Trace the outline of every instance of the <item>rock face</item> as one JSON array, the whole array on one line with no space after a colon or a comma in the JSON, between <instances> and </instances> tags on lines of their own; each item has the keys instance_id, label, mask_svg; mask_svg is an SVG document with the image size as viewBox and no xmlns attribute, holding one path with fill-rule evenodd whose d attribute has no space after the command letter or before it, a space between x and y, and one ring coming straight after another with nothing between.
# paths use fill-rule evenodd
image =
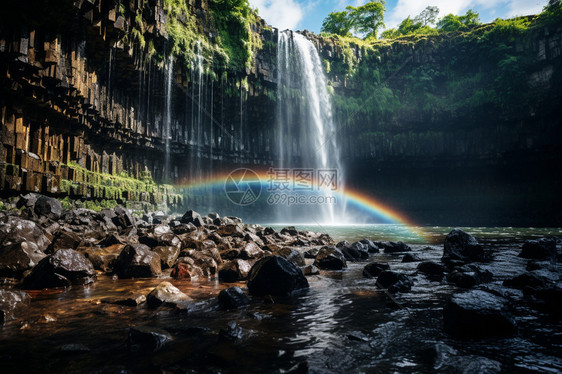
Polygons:
<instances>
[{"instance_id":1,"label":"rock face","mask_svg":"<svg viewBox=\"0 0 562 374\"><path fill-rule=\"evenodd\" d=\"M478 242L473 236L459 229L455 229L446 236L444 246L444 251L442 259L444 262L448 262L452 260L456 260L466 262L478 261L481 262L489 261L491 257Z\"/></svg>"},{"instance_id":2,"label":"rock face","mask_svg":"<svg viewBox=\"0 0 562 374\"><path fill-rule=\"evenodd\" d=\"M26 289L39 289L55 287L67 287L74 284L81 285L92 283L96 280L96 274L93 265L83 254L71 249L62 249L44 259L40 262L24 280L23 287Z\"/></svg>"},{"instance_id":3,"label":"rock face","mask_svg":"<svg viewBox=\"0 0 562 374\"><path fill-rule=\"evenodd\" d=\"M301 269L281 256L270 256L260 260L251 268L248 278L248 288L251 294L258 296L270 295L277 296L286 296L297 290L308 288L309 284Z\"/></svg>"},{"instance_id":4,"label":"rock face","mask_svg":"<svg viewBox=\"0 0 562 374\"><path fill-rule=\"evenodd\" d=\"M161 274L161 261L158 255L150 250L148 246L141 244L130 244L125 247L120 254L115 263L114 270L117 275L122 278L153 277Z\"/></svg>"},{"instance_id":5,"label":"rock face","mask_svg":"<svg viewBox=\"0 0 562 374\"><path fill-rule=\"evenodd\" d=\"M18 317L19 314L26 310L29 306L30 301L30 297L25 292L17 290L0 289L0 325L1 325L8 321Z\"/></svg>"},{"instance_id":6,"label":"rock face","mask_svg":"<svg viewBox=\"0 0 562 374\"><path fill-rule=\"evenodd\" d=\"M326 247L321 248L316 257L314 263L316 267L322 270L341 270L347 267L346 259L342 252L338 248Z\"/></svg>"},{"instance_id":7,"label":"rock face","mask_svg":"<svg viewBox=\"0 0 562 374\"><path fill-rule=\"evenodd\" d=\"M219 305L224 309L236 309L247 305L251 302L249 299L239 287L233 287L222 290L218 296Z\"/></svg>"},{"instance_id":8,"label":"rock face","mask_svg":"<svg viewBox=\"0 0 562 374\"><path fill-rule=\"evenodd\" d=\"M388 270L386 270L381 272L377 278L376 283L377 287L385 289L392 293L397 292L406 292L410 291L413 285L413 281L406 275Z\"/></svg>"},{"instance_id":9,"label":"rock face","mask_svg":"<svg viewBox=\"0 0 562 374\"><path fill-rule=\"evenodd\" d=\"M34 222L14 217L4 217L0 219L0 276L9 277L19 277L27 270L33 267L46 256L44 252L51 243L47 237L45 231Z\"/></svg>"},{"instance_id":10,"label":"rock face","mask_svg":"<svg viewBox=\"0 0 562 374\"><path fill-rule=\"evenodd\" d=\"M444 328L446 332L456 337L463 338L480 338L499 335L504 336L511 335L515 333L517 329L515 323L507 312L507 300L501 297L479 290L476 290L454 295L446 305L443 310L443 314Z\"/></svg>"},{"instance_id":11,"label":"rock face","mask_svg":"<svg viewBox=\"0 0 562 374\"><path fill-rule=\"evenodd\" d=\"M173 307L186 305L193 300L170 283L168 282L162 282L147 295L146 299L147 305L151 308L155 308L161 306L168 306Z\"/></svg>"}]
</instances>

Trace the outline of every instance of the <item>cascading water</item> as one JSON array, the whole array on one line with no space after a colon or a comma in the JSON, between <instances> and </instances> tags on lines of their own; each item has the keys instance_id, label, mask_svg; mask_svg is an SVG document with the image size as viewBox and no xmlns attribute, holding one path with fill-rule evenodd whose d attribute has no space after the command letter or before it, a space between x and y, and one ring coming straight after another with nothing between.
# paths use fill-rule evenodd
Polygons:
<instances>
[{"instance_id":1,"label":"cascading water","mask_svg":"<svg viewBox=\"0 0 562 374\"><path fill-rule=\"evenodd\" d=\"M322 62L313 43L300 34L289 31L279 32L278 49L277 48L278 63L277 138L279 168L314 168L317 177L320 170L336 170L338 188L343 189L343 172L336 140L337 136L336 126L333 120L330 96L327 87L327 80L322 67ZM312 216L305 218L326 223L334 223L343 219L345 202L336 200L336 204L321 204L317 214L307 206L306 212ZM322 180L318 178L316 186L320 188L318 192L325 197L335 197L334 192L330 187L324 185ZM302 212L296 212L291 209L281 220L294 222L303 219Z\"/></svg>"}]
</instances>

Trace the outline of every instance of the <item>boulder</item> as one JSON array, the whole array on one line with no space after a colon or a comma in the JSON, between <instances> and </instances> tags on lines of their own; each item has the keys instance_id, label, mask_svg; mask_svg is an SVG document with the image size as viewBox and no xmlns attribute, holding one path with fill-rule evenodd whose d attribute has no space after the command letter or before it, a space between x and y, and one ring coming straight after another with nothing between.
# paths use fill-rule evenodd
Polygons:
<instances>
[{"instance_id":1,"label":"boulder","mask_svg":"<svg viewBox=\"0 0 562 374\"><path fill-rule=\"evenodd\" d=\"M519 257L530 259L540 260L545 259L556 259L557 251L555 238L541 238L537 240L528 240L523 244L521 254L520 252Z\"/></svg>"},{"instance_id":2,"label":"boulder","mask_svg":"<svg viewBox=\"0 0 562 374\"><path fill-rule=\"evenodd\" d=\"M508 336L514 334L517 329L515 323L507 311L508 300L503 298L481 290L474 290L468 292L460 293L453 296L444 307L443 311L444 331L458 338L481 338L493 336Z\"/></svg>"},{"instance_id":3,"label":"boulder","mask_svg":"<svg viewBox=\"0 0 562 374\"><path fill-rule=\"evenodd\" d=\"M239 341L243 339L244 333L242 327L235 322L236 321L232 321L228 323L228 324L226 329L221 329L219 332L219 340L221 341L233 343Z\"/></svg>"},{"instance_id":4,"label":"boulder","mask_svg":"<svg viewBox=\"0 0 562 374\"><path fill-rule=\"evenodd\" d=\"M187 224L191 223L197 227L203 226L204 222L200 214L192 210L188 210L182 217L180 220L181 223Z\"/></svg>"},{"instance_id":5,"label":"boulder","mask_svg":"<svg viewBox=\"0 0 562 374\"><path fill-rule=\"evenodd\" d=\"M236 309L248 305L251 301L249 299L239 287L231 287L221 291L218 296L219 305L224 309Z\"/></svg>"},{"instance_id":6,"label":"boulder","mask_svg":"<svg viewBox=\"0 0 562 374\"><path fill-rule=\"evenodd\" d=\"M303 255L304 255L305 258L310 259L315 259L318 254L320 250L319 248L312 248L310 249L305 251Z\"/></svg>"},{"instance_id":7,"label":"boulder","mask_svg":"<svg viewBox=\"0 0 562 374\"><path fill-rule=\"evenodd\" d=\"M77 249L80 244L81 244L82 240L81 236L68 229L62 229L58 230L53 239L51 244L46 252L52 253L64 248Z\"/></svg>"},{"instance_id":8,"label":"boulder","mask_svg":"<svg viewBox=\"0 0 562 374\"><path fill-rule=\"evenodd\" d=\"M301 267L302 272L303 271L304 276L315 275L319 274L319 269L315 266L311 264Z\"/></svg>"},{"instance_id":9,"label":"boulder","mask_svg":"<svg viewBox=\"0 0 562 374\"><path fill-rule=\"evenodd\" d=\"M30 297L23 291L18 290L0 289L0 325L1 325L10 320L17 318L21 313L26 311L29 307L30 301Z\"/></svg>"},{"instance_id":10,"label":"boulder","mask_svg":"<svg viewBox=\"0 0 562 374\"><path fill-rule=\"evenodd\" d=\"M34 205L34 211L37 216L42 217L46 217L55 220L59 219L61 217L63 210L61 203L57 199L41 195L36 201Z\"/></svg>"},{"instance_id":11,"label":"boulder","mask_svg":"<svg viewBox=\"0 0 562 374\"><path fill-rule=\"evenodd\" d=\"M490 254L486 251L484 249L473 236L459 229L454 229L445 237L444 250L442 260L444 262L449 262L453 260L461 261L466 263L474 261L483 262L491 260Z\"/></svg>"},{"instance_id":12,"label":"boulder","mask_svg":"<svg viewBox=\"0 0 562 374\"><path fill-rule=\"evenodd\" d=\"M554 280L547 276L549 273L538 270L527 272L506 280L503 283L504 286L512 288L524 290L525 289L540 289L552 286L554 284Z\"/></svg>"},{"instance_id":13,"label":"boulder","mask_svg":"<svg viewBox=\"0 0 562 374\"><path fill-rule=\"evenodd\" d=\"M171 277L177 279L193 279L204 276L203 271L200 267L195 264L195 260L189 257L181 257L177 263L174 266L171 273Z\"/></svg>"},{"instance_id":14,"label":"boulder","mask_svg":"<svg viewBox=\"0 0 562 374\"><path fill-rule=\"evenodd\" d=\"M136 222L130 211L120 206L116 206L113 212L115 215L107 214L112 216L111 220L113 224L117 227L121 229L125 229L130 227L135 226Z\"/></svg>"},{"instance_id":15,"label":"boulder","mask_svg":"<svg viewBox=\"0 0 562 374\"><path fill-rule=\"evenodd\" d=\"M184 306L192 301L192 299L170 283L165 281L156 286L147 296L146 300L148 307L153 308L161 306L175 307L180 306Z\"/></svg>"},{"instance_id":16,"label":"boulder","mask_svg":"<svg viewBox=\"0 0 562 374\"><path fill-rule=\"evenodd\" d=\"M161 349L162 347L173 339L171 335L166 331L159 328L148 326L137 326L129 329L128 335L126 343L128 349L133 352L137 352L146 353L155 352Z\"/></svg>"},{"instance_id":17,"label":"boulder","mask_svg":"<svg viewBox=\"0 0 562 374\"><path fill-rule=\"evenodd\" d=\"M16 217L8 216L0 218L0 276L7 277L20 277L25 271L30 269L46 256L44 252L51 243L44 230L34 222Z\"/></svg>"},{"instance_id":18,"label":"boulder","mask_svg":"<svg viewBox=\"0 0 562 374\"><path fill-rule=\"evenodd\" d=\"M84 251L85 256L91 261L95 269L100 270L105 272L109 272L113 270L115 262L126 245L122 244L115 244L113 245L102 248L97 247L89 248Z\"/></svg>"},{"instance_id":19,"label":"boulder","mask_svg":"<svg viewBox=\"0 0 562 374\"><path fill-rule=\"evenodd\" d=\"M409 253L408 253L404 255L401 262L404 263L418 262L422 260L417 254Z\"/></svg>"},{"instance_id":20,"label":"boulder","mask_svg":"<svg viewBox=\"0 0 562 374\"><path fill-rule=\"evenodd\" d=\"M71 249L62 249L42 260L33 269L31 273L24 279L23 285L24 289L41 289L55 287L67 287L74 284L81 285L92 283L96 280L96 274L92 264L83 254Z\"/></svg>"},{"instance_id":21,"label":"boulder","mask_svg":"<svg viewBox=\"0 0 562 374\"><path fill-rule=\"evenodd\" d=\"M413 281L407 276L403 274L388 270L383 270L379 275L376 280L376 286L380 288L387 289L390 293L399 292L406 292L410 291L413 285Z\"/></svg>"},{"instance_id":22,"label":"boulder","mask_svg":"<svg viewBox=\"0 0 562 374\"><path fill-rule=\"evenodd\" d=\"M492 273L487 270L483 270L479 267L471 264L471 265L456 268L448 274L447 279L448 282L462 288L471 288L478 284L491 282L493 278Z\"/></svg>"},{"instance_id":23,"label":"boulder","mask_svg":"<svg viewBox=\"0 0 562 374\"><path fill-rule=\"evenodd\" d=\"M368 247L362 243L356 242L348 245L342 245L338 247L343 254L346 260L353 261L358 261L366 259L369 257ZM337 243L340 244L342 243Z\"/></svg>"},{"instance_id":24,"label":"boulder","mask_svg":"<svg viewBox=\"0 0 562 374\"><path fill-rule=\"evenodd\" d=\"M161 273L161 263L159 255L151 251L148 246L141 244L130 244L125 247L120 254L115 262L114 269L115 273L121 278L138 278L159 276Z\"/></svg>"},{"instance_id":25,"label":"boulder","mask_svg":"<svg viewBox=\"0 0 562 374\"><path fill-rule=\"evenodd\" d=\"M385 253L395 253L408 252L412 250L409 246L401 241L396 242L390 241L386 242L376 242L376 246L377 245L383 249Z\"/></svg>"},{"instance_id":26,"label":"boulder","mask_svg":"<svg viewBox=\"0 0 562 374\"><path fill-rule=\"evenodd\" d=\"M223 282L230 283L241 281L247 279L250 271L252 267L248 261L240 259L236 259L225 263L220 267L218 272L219 280Z\"/></svg>"},{"instance_id":27,"label":"boulder","mask_svg":"<svg viewBox=\"0 0 562 374\"><path fill-rule=\"evenodd\" d=\"M417 265L418 271L424 274L429 278L433 280L441 280L444 275L444 266L436 262L432 261L424 261Z\"/></svg>"},{"instance_id":28,"label":"boulder","mask_svg":"<svg viewBox=\"0 0 562 374\"><path fill-rule=\"evenodd\" d=\"M157 246L151 250L160 257L161 265L161 269L165 269L173 267L180 253L179 247L169 246Z\"/></svg>"},{"instance_id":29,"label":"boulder","mask_svg":"<svg viewBox=\"0 0 562 374\"><path fill-rule=\"evenodd\" d=\"M379 263L375 262L373 263L367 264L364 268L362 273L364 277L368 278L372 278L376 277L382 272L386 270L390 270L390 267L388 263Z\"/></svg>"},{"instance_id":30,"label":"boulder","mask_svg":"<svg viewBox=\"0 0 562 374\"><path fill-rule=\"evenodd\" d=\"M254 259L262 257L264 253L255 242L249 242L244 245L240 252L240 256L241 258L246 260L250 259Z\"/></svg>"},{"instance_id":31,"label":"boulder","mask_svg":"<svg viewBox=\"0 0 562 374\"><path fill-rule=\"evenodd\" d=\"M359 242L367 246L367 249L369 253L379 253L380 251L378 247L373 241L367 239L363 239Z\"/></svg>"},{"instance_id":32,"label":"boulder","mask_svg":"<svg viewBox=\"0 0 562 374\"><path fill-rule=\"evenodd\" d=\"M251 269L248 278L248 288L251 294L259 296L269 295L278 296L286 296L297 290L308 288L309 284L301 269L281 256L269 256L258 261Z\"/></svg>"},{"instance_id":33,"label":"boulder","mask_svg":"<svg viewBox=\"0 0 562 374\"><path fill-rule=\"evenodd\" d=\"M305 266L305 260L303 254L297 250L293 248L289 247L283 247L278 249L273 252L276 255L282 256L297 266Z\"/></svg>"},{"instance_id":34,"label":"boulder","mask_svg":"<svg viewBox=\"0 0 562 374\"><path fill-rule=\"evenodd\" d=\"M339 249L332 247L325 246L321 248L316 257L314 263L316 267L322 270L341 270L347 267L347 263L343 254Z\"/></svg>"}]
</instances>

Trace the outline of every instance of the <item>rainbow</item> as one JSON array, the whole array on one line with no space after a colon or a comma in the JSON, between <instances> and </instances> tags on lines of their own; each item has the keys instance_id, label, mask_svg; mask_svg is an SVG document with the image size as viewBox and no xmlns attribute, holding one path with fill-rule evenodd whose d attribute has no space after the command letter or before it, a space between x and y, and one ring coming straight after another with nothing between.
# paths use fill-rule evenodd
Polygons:
<instances>
[{"instance_id":1,"label":"rainbow","mask_svg":"<svg viewBox=\"0 0 562 374\"><path fill-rule=\"evenodd\" d=\"M415 223L402 213L395 209L384 204L371 195L346 187L344 190L340 189L332 191L335 196L345 200L348 206L352 206L386 224L400 224L406 226L410 232L425 239L424 231ZM188 189L221 188L228 183L231 172L226 173L214 174L196 181L180 180L173 187ZM244 182L251 183L259 183L263 186L268 185L271 178L267 171L257 171L252 169L254 178L246 178Z\"/></svg>"}]
</instances>

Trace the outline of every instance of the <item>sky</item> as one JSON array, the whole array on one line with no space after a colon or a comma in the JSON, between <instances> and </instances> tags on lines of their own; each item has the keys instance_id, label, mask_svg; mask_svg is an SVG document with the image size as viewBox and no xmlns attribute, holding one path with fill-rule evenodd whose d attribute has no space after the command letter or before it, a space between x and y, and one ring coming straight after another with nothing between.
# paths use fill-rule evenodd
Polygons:
<instances>
[{"instance_id":1,"label":"sky","mask_svg":"<svg viewBox=\"0 0 562 374\"><path fill-rule=\"evenodd\" d=\"M540 13L549 0L386 0L386 7L385 20L386 28L394 28L404 19L408 16L414 17L428 6L437 6L440 10L438 19L449 13L458 14L464 14L468 9L472 9L480 14L480 21L485 22L490 22L497 18L505 18ZM319 34L323 20L330 12L344 10L347 5L357 6L364 4L367 0L249 0L252 7L257 8L260 15L269 24L280 29L308 30Z\"/></svg>"}]
</instances>

